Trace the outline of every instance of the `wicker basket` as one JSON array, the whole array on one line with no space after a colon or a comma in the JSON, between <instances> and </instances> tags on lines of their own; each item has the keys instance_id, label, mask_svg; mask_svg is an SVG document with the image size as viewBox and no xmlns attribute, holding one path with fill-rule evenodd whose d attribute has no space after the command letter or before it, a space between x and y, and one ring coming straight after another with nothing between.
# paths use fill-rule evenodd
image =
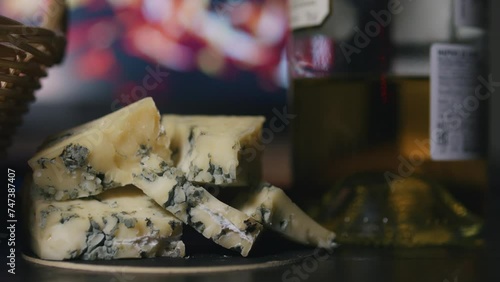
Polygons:
<instances>
[{"instance_id":1,"label":"wicker basket","mask_svg":"<svg viewBox=\"0 0 500 282\"><path fill-rule=\"evenodd\" d=\"M46 28L34 27L29 27L18 22L2 16L0 16L0 157L5 156L7 147L11 144L11 139L15 132L17 127L22 123L23 114L27 112L29 108L29 103L34 100L34 91L40 87L40 78L46 76L46 69L62 60L65 44L65 39L63 35Z\"/></svg>"}]
</instances>

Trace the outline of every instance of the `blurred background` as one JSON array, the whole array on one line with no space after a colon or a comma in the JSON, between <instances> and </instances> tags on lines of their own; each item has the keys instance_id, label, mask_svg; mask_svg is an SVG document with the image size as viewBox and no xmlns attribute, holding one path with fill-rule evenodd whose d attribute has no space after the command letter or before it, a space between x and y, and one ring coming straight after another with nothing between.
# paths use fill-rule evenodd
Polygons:
<instances>
[{"instance_id":1,"label":"blurred background","mask_svg":"<svg viewBox=\"0 0 500 282\"><path fill-rule=\"evenodd\" d=\"M286 104L286 85L287 77L284 50L288 29L286 0L136 0L68 0L67 39L68 43L63 63L50 69L48 76L42 80L42 89L36 92L36 98L13 140L13 144L8 150L8 164L23 168L27 160L46 136L104 115L145 97L153 97L162 113L201 114L250 114L273 115L273 108L281 112ZM30 25L40 25L44 18L51 15L47 0L2 0L0 4L0 14ZM276 135L270 146L281 152L282 157L287 158L287 148L279 145L284 142L286 131ZM287 173L283 169L270 175ZM266 157L272 162L275 157ZM269 168L279 167L274 164Z\"/></svg>"}]
</instances>

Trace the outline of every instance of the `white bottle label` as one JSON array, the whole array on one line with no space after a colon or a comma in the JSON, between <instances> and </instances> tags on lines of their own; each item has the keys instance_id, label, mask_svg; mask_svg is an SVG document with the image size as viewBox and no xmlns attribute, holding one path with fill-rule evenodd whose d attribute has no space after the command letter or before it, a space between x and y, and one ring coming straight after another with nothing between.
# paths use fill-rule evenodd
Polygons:
<instances>
[{"instance_id":1,"label":"white bottle label","mask_svg":"<svg viewBox=\"0 0 500 282\"><path fill-rule=\"evenodd\" d=\"M484 13L486 1L482 0L455 0L454 7L455 12L454 19L456 27L483 27L486 20L485 13Z\"/></svg>"},{"instance_id":2,"label":"white bottle label","mask_svg":"<svg viewBox=\"0 0 500 282\"><path fill-rule=\"evenodd\" d=\"M431 139L430 146L432 160L460 160L473 159L482 157L483 148L481 132L483 127L482 120L482 101L475 94L475 90L480 83L478 79L480 72L480 53L478 49L472 46L457 44L433 44L431 48L430 99L430 133Z\"/></svg>"},{"instance_id":3,"label":"white bottle label","mask_svg":"<svg viewBox=\"0 0 500 282\"><path fill-rule=\"evenodd\" d=\"M330 13L330 4L331 0L290 0L289 4L290 6L290 24L292 29L311 27L317 26L323 23Z\"/></svg>"}]
</instances>

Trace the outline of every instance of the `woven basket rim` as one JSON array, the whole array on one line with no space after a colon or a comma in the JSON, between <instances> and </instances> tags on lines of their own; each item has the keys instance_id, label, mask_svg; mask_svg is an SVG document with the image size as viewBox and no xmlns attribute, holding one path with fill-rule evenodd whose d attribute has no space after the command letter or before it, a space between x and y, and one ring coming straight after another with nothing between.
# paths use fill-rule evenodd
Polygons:
<instances>
[{"instance_id":1,"label":"woven basket rim","mask_svg":"<svg viewBox=\"0 0 500 282\"><path fill-rule=\"evenodd\" d=\"M31 26L2 15L0 15L0 130L0 159L5 156L7 147L11 144L11 139L22 120L23 114L29 110L29 103L35 99L34 91L41 87L40 78L46 76L47 68L62 61L65 52L66 38L65 29L60 29L56 22L44 23L44 26ZM67 20L65 11L60 19Z\"/></svg>"}]
</instances>

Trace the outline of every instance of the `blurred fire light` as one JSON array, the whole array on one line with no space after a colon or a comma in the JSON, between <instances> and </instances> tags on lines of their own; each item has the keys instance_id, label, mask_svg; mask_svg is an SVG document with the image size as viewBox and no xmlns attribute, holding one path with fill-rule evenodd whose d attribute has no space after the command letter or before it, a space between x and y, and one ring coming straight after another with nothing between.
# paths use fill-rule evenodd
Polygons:
<instances>
[{"instance_id":1,"label":"blurred fire light","mask_svg":"<svg viewBox=\"0 0 500 282\"><path fill-rule=\"evenodd\" d=\"M137 56L153 61L157 61L172 69L184 71L200 70L210 75L224 76L224 70L233 69L232 65L244 70L264 70L262 78L278 83L275 78L274 72L278 70L278 66L286 40L287 28L286 1L282 0L252 1L221 1L195 0L139 0L142 9L131 9L126 5L115 5L116 12L127 10L127 17L118 17L123 21L128 21L131 15L135 20L133 25L123 23L126 27L127 49Z\"/></svg>"},{"instance_id":2,"label":"blurred fire light","mask_svg":"<svg viewBox=\"0 0 500 282\"><path fill-rule=\"evenodd\" d=\"M91 89L90 81L104 82L114 93L124 80L129 82L136 73L126 70L130 62L124 60L131 56L146 60L148 64L160 64L169 69L181 72L200 71L210 76L225 80L239 79L242 73L253 73L262 89L269 90L285 84L286 69L283 65L284 58L283 51L287 38L288 22L287 24L286 0L108 0L66 0L70 13L64 71L54 70L58 74L49 76L44 82L44 88L37 94L39 98L60 99L57 93L66 93L74 90L76 85L84 85ZM34 25L40 24L47 12L46 3L59 0L1 0L0 7L3 15ZM140 64L137 60L131 64Z\"/></svg>"},{"instance_id":3,"label":"blurred fire light","mask_svg":"<svg viewBox=\"0 0 500 282\"><path fill-rule=\"evenodd\" d=\"M200 69L205 73L211 75L216 75L222 72L225 62L222 54L213 49L207 47L199 51L197 57L197 63Z\"/></svg>"},{"instance_id":4,"label":"blurred fire light","mask_svg":"<svg viewBox=\"0 0 500 282\"><path fill-rule=\"evenodd\" d=\"M78 59L80 67L78 70L79 74L87 79L99 79L105 77L112 77L114 72L113 72L116 60L112 52L108 49L92 49L82 55L83 56Z\"/></svg>"}]
</instances>

